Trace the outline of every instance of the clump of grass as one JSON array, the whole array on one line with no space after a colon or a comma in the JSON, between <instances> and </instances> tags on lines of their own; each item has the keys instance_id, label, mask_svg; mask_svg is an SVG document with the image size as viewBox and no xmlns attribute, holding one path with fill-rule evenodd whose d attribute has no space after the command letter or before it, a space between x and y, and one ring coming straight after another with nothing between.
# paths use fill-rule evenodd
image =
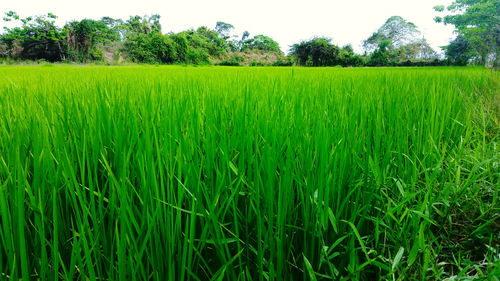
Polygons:
<instances>
[{"instance_id":1,"label":"clump of grass","mask_svg":"<svg viewBox=\"0 0 500 281\"><path fill-rule=\"evenodd\" d=\"M498 101L499 73L479 68L317 69L298 68L130 67L91 67L57 66L50 68L33 66L15 67L0 67L0 279L90 280L416 280L473 277L499 279L500 208L498 203L500 163L498 112L490 101Z\"/></svg>"}]
</instances>

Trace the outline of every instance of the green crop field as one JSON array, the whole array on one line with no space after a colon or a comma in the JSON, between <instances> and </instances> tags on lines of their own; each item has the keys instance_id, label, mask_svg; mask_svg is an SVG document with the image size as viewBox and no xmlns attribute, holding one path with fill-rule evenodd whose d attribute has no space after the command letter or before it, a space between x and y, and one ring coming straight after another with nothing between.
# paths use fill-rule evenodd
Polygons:
<instances>
[{"instance_id":1,"label":"green crop field","mask_svg":"<svg viewBox=\"0 0 500 281\"><path fill-rule=\"evenodd\" d=\"M500 274L500 146L500 73L482 68L375 68L368 69L306 68L255 68L156 66L111 67L105 66L0 66L0 280L404 280L470 280L474 277L497 281Z\"/></svg>"}]
</instances>

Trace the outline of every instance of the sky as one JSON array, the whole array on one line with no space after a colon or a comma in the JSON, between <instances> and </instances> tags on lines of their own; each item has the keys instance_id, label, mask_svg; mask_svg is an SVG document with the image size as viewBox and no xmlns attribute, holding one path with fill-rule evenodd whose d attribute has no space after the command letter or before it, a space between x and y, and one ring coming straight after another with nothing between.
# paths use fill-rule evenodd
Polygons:
<instances>
[{"instance_id":1,"label":"sky","mask_svg":"<svg viewBox=\"0 0 500 281\"><path fill-rule=\"evenodd\" d=\"M440 51L439 47L446 45L454 38L453 27L435 23L433 18L438 14L431 8L436 5L449 5L454 0L305 0L301 1L293 0L175 0L78 0L0 0L0 12L15 11L22 17L43 14L51 12L59 17L56 22L61 26L72 20L79 20L84 18L99 19L104 16L126 19L132 15L143 15L160 14L163 33L176 32L201 26L214 28L217 21L227 22L235 26L234 34L240 37L243 31L249 31L251 36L261 34L267 35L277 41L286 53L292 44L318 36L331 38L332 42L340 46L351 44L356 52L363 53L362 41L366 39L382 25L391 16L398 15L415 24L429 43L436 51ZM2 20L0 26L2 30L5 24Z\"/></svg>"}]
</instances>

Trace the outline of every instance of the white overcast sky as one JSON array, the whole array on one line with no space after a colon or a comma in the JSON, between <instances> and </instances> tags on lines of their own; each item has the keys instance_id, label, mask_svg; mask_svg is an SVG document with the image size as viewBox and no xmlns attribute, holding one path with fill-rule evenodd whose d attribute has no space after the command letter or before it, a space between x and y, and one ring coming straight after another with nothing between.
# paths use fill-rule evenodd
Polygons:
<instances>
[{"instance_id":1,"label":"white overcast sky","mask_svg":"<svg viewBox=\"0 0 500 281\"><path fill-rule=\"evenodd\" d=\"M435 23L433 19L437 14L431 7L441 4L448 5L453 0L287 0L214 0L210 1L206 0L85 0L0 0L0 12L15 11L22 17L52 12L59 17L57 21L61 26L68 21L86 18L99 19L104 16L126 19L132 15L160 14L164 34L171 31L176 32L204 25L213 28L218 20L235 25L234 33L240 35L246 29L252 35L263 34L271 37L279 43L283 51L287 52L290 45L315 36L325 36L333 39L333 42L339 45L352 44L356 52L362 52L361 42L367 38L391 16L398 15L416 24L430 44L439 52L439 46L446 45L454 37L452 26ZM5 26L4 22L0 22L0 27Z\"/></svg>"}]
</instances>

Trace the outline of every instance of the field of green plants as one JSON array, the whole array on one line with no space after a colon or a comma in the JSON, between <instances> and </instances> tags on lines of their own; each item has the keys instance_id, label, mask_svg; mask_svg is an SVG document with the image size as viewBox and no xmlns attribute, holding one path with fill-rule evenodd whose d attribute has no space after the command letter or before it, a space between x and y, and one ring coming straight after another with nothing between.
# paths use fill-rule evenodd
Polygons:
<instances>
[{"instance_id":1,"label":"field of green plants","mask_svg":"<svg viewBox=\"0 0 500 281\"><path fill-rule=\"evenodd\" d=\"M473 280L473 276L496 281L500 275L500 146L500 73L482 68L376 68L369 69L307 68L256 68L151 66L109 67L105 66L0 66L0 280L414 280Z\"/></svg>"}]
</instances>

